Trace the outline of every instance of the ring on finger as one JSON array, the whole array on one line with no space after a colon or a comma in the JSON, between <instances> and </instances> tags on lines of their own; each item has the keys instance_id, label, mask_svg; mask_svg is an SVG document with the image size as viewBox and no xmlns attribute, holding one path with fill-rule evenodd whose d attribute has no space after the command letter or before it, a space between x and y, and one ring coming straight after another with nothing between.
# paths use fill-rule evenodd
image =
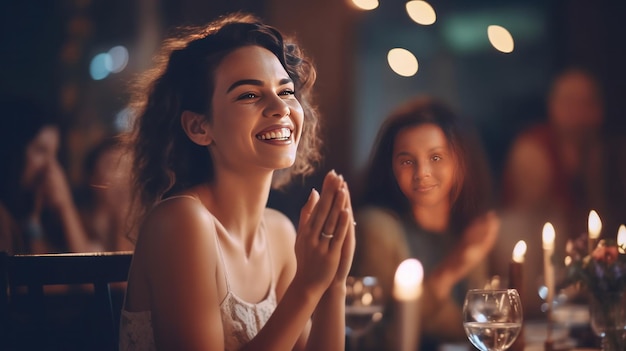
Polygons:
<instances>
[{"instance_id":1,"label":"ring on finger","mask_svg":"<svg viewBox=\"0 0 626 351\"><path fill-rule=\"evenodd\" d=\"M325 238L331 239L335 236L332 234L327 234L322 231L321 234L321 236Z\"/></svg>"}]
</instances>

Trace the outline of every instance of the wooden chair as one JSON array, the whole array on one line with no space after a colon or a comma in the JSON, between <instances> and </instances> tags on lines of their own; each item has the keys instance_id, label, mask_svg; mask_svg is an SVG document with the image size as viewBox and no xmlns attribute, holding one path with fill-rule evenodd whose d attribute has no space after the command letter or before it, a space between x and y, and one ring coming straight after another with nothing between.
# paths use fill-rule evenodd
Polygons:
<instances>
[{"instance_id":1,"label":"wooden chair","mask_svg":"<svg viewBox=\"0 0 626 351\"><path fill-rule=\"evenodd\" d=\"M121 302L114 307L111 288L111 283L126 282L133 252L72 253L68 254L12 255L0 251L0 348L6 347L10 350L37 349L67 349L118 350L118 327ZM68 315L73 308L74 315L80 315L83 319L75 319L73 326L81 325L81 327L70 331L65 340L67 344L62 346L56 344L60 338L62 319ZM123 289L118 289L119 301L123 300ZM92 345L86 346L81 344L87 337ZM51 289L57 289L55 293L46 293Z\"/></svg>"}]
</instances>

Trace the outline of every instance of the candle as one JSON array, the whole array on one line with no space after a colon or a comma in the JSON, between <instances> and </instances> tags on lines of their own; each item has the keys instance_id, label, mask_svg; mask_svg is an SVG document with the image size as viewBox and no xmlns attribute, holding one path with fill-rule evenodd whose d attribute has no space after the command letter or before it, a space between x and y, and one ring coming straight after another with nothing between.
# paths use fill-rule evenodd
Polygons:
<instances>
[{"instance_id":1,"label":"candle","mask_svg":"<svg viewBox=\"0 0 626 351\"><path fill-rule=\"evenodd\" d=\"M419 333L418 300L421 294L423 277L423 268L421 262L416 259L411 258L403 261L398 267L395 273L394 282L393 295L396 301L397 323L399 351L412 351L416 350L419 343Z\"/></svg>"},{"instance_id":2,"label":"candle","mask_svg":"<svg viewBox=\"0 0 626 351\"><path fill-rule=\"evenodd\" d=\"M521 240L515 245L512 256L512 260L509 266L509 287L517 289L519 294L522 295L522 288L523 274L522 269L524 261L524 256L526 252L527 248L525 241Z\"/></svg>"},{"instance_id":3,"label":"candle","mask_svg":"<svg viewBox=\"0 0 626 351\"><path fill-rule=\"evenodd\" d=\"M625 254L626 252L626 227L623 223L619 228L618 230L617 241L620 254Z\"/></svg>"},{"instance_id":4,"label":"candle","mask_svg":"<svg viewBox=\"0 0 626 351\"><path fill-rule=\"evenodd\" d=\"M591 253L595 250L599 239L602 227L602 224L598 214L595 210L591 210L589 214L588 221L588 252Z\"/></svg>"},{"instance_id":5,"label":"candle","mask_svg":"<svg viewBox=\"0 0 626 351\"><path fill-rule=\"evenodd\" d=\"M521 240L517 242L514 248L512 256L512 260L509 266L509 287L517 290L521 299L523 296L523 268L524 258L527 248L525 241ZM513 351L519 351L524 350L525 346L524 337L523 333L525 328L522 328L515 342L511 345L510 350Z\"/></svg>"},{"instance_id":6,"label":"candle","mask_svg":"<svg viewBox=\"0 0 626 351\"><path fill-rule=\"evenodd\" d=\"M551 223L547 222L543 227L542 238L544 257L544 278L547 289L547 296L546 300L547 304L548 322L548 334L546 344L552 343L551 336L552 326L551 319L551 315L555 286L554 268L551 261L554 252L555 230Z\"/></svg>"}]
</instances>

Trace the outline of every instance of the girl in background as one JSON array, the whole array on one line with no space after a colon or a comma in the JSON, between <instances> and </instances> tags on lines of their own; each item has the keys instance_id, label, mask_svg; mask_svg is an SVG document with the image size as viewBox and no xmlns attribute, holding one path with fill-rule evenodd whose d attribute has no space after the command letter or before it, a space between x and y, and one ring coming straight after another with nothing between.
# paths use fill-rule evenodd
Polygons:
<instances>
[{"instance_id":1,"label":"girl in background","mask_svg":"<svg viewBox=\"0 0 626 351\"><path fill-rule=\"evenodd\" d=\"M395 270L402 261L411 257L419 259L424 267L425 279L419 309L421 324L421 346L421 350L435 350L441 342L467 340L462 325L461 306L468 287L482 287L487 280L486 259L496 239L499 221L495 213L489 210L490 183L485 160L475 146L479 144L462 133L455 115L442 102L422 95L400 107L385 120L378 134L365 175L363 194L358 211L355 216L359 224L357 231L358 245L352 274L376 276L381 282L388 301L383 319L372 339L386 343L374 347L394 350L397 333L393 323L394 317L392 293Z\"/></svg>"}]
</instances>

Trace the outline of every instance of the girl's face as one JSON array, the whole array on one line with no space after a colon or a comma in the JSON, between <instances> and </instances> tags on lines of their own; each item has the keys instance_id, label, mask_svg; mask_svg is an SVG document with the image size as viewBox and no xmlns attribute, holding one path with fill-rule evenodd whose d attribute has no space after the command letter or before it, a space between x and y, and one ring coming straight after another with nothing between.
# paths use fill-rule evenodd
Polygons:
<instances>
[{"instance_id":1,"label":"girl's face","mask_svg":"<svg viewBox=\"0 0 626 351\"><path fill-rule=\"evenodd\" d=\"M213 140L210 149L216 166L238 167L251 165L255 169L261 168L271 170L286 168L294 164L298 143L301 136L304 115L302 107L294 94L294 84L276 56L266 49L258 46L247 46L238 49L227 55L216 69L214 93L212 99L212 117L210 128Z\"/></svg>"},{"instance_id":2,"label":"girl's face","mask_svg":"<svg viewBox=\"0 0 626 351\"><path fill-rule=\"evenodd\" d=\"M392 169L399 187L412 206L427 207L442 205L450 206L450 193L455 181L456 161L455 156L444 133L436 124L423 124L416 126L408 127L400 131L395 138L392 156Z\"/></svg>"},{"instance_id":3,"label":"girl's face","mask_svg":"<svg viewBox=\"0 0 626 351\"><path fill-rule=\"evenodd\" d=\"M57 128L52 126L47 126L42 128L32 141L28 144L25 153L25 162L21 182L23 188L32 189L43 174L49 162L55 159L58 151L59 143L59 133Z\"/></svg>"}]
</instances>

